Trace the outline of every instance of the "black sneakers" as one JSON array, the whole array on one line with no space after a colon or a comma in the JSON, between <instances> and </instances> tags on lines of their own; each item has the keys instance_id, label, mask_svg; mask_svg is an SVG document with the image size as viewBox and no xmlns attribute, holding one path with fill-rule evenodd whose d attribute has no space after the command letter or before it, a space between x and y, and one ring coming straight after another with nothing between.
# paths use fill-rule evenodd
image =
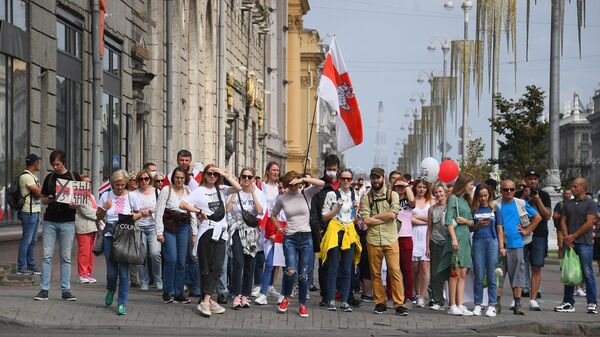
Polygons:
<instances>
[{"instance_id":1,"label":"black sneakers","mask_svg":"<svg viewBox=\"0 0 600 337\"><path fill-rule=\"evenodd\" d=\"M403 306L399 306L395 308L396 314L396 315L403 316L407 316L408 314L407 308Z\"/></svg>"},{"instance_id":2,"label":"black sneakers","mask_svg":"<svg viewBox=\"0 0 600 337\"><path fill-rule=\"evenodd\" d=\"M183 304L190 304L191 302L191 300L182 295L178 295L174 297L173 302Z\"/></svg>"},{"instance_id":3,"label":"black sneakers","mask_svg":"<svg viewBox=\"0 0 600 337\"><path fill-rule=\"evenodd\" d=\"M34 275L34 271L26 268L22 269L20 269L17 271L17 275Z\"/></svg>"},{"instance_id":4,"label":"black sneakers","mask_svg":"<svg viewBox=\"0 0 600 337\"><path fill-rule=\"evenodd\" d=\"M167 304L172 303L173 303L173 298L167 293L163 293L162 296L163 303Z\"/></svg>"},{"instance_id":5,"label":"black sneakers","mask_svg":"<svg viewBox=\"0 0 600 337\"><path fill-rule=\"evenodd\" d=\"M383 304L376 304L375 308L373 312L373 313L378 314L382 314L386 312L387 311L387 307L385 303Z\"/></svg>"},{"instance_id":6,"label":"black sneakers","mask_svg":"<svg viewBox=\"0 0 600 337\"><path fill-rule=\"evenodd\" d=\"M62 293L62 299L66 301L77 301L77 298L74 296L68 291Z\"/></svg>"},{"instance_id":7,"label":"black sneakers","mask_svg":"<svg viewBox=\"0 0 600 337\"><path fill-rule=\"evenodd\" d=\"M48 291L46 290L40 290L38 294L34 297L33 296L33 300L39 301L48 300Z\"/></svg>"}]
</instances>

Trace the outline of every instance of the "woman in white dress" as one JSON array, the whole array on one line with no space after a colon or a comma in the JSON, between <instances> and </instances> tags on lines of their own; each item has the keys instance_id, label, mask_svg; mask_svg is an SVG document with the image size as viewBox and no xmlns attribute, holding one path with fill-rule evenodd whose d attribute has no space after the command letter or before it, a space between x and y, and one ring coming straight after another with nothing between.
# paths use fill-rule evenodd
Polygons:
<instances>
[{"instance_id":1,"label":"woman in white dress","mask_svg":"<svg viewBox=\"0 0 600 337\"><path fill-rule=\"evenodd\" d=\"M430 279L430 260L426 253L427 228L428 220L428 211L430 206L434 204L431 193L431 184L427 181L423 179L417 179L413 186L413 192L415 196L415 206L413 209L412 223L413 229L413 252L412 257L413 265L413 283L416 293L415 298L417 307L425 307L425 298Z\"/></svg>"}]
</instances>

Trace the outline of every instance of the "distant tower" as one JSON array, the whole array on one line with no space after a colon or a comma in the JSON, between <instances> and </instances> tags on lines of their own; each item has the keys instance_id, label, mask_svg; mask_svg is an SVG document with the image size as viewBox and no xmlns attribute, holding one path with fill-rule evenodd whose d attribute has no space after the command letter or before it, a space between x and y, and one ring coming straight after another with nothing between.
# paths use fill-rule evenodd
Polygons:
<instances>
[{"instance_id":1,"label":"distant tower","mask_svg":"<svg viewBox=\"0 0 600 337\"><path fill-rule=\"evenodd\" d=\"M378 109L377 126L375 146L374 167L378 167L382 168L387 169L388 163L386 151L386 147L385 128L384 119L383 102L380 100Z\"/></svg>"}]
</instances>

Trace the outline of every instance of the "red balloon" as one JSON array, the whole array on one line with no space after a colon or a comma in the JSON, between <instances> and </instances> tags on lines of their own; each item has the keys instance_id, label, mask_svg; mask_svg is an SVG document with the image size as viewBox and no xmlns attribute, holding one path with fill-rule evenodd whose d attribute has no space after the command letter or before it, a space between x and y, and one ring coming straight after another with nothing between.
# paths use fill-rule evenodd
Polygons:
<instances>
[{"instance_id":1,"label":"red balloon","mask_svg":"<svg viewBox=\"0 0 600 337\"><path fill-rule=\"evenodd\" d=\"M456 179L458 177L459 173L459 168L457 164L452 160L444 160L440 165L440 170L438 176L438 178L441 182L446 183L450 183Z\"/></svg>"}]
</instances>

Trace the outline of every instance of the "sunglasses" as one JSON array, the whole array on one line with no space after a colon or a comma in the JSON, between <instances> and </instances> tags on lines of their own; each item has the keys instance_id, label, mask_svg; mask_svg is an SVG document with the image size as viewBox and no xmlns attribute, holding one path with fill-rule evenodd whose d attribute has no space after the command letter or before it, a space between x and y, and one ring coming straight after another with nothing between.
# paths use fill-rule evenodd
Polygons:
<instances>
[{"instance_id":1,"label":"sunglasses","mask_svg":"<svg viewBox=\"0 0 600 337\"><path fill-rule=\"evenodd\" d=\"M348 182L348 181L352 181L354 179L351 177L341 177L340 180Z\"/></svg>"},{"instance_id":2,"label":"sunglasses","mask_svg":"<svg viewBox=\"0 0 600 337\"><path fill-rule=\"evenodd\" d=\"M501 190L504 192L514 192L515 190L515 188L505 188Z\"/></svg>"},{"instance_id":3,"label":"sunglasses","mask_svg":"<svg viewBox=\"0 0 600 337\"><path fill-rule=\"evenodd\" d=\"M218 177L221 175L217 172L207 172L207 176L212 177Z\"/></svg>"},{"instance_id":4,"label":"sunglasses","mask_svg":"<svg viewBox=\"0 0 600 337\"><path fill-rule=\"evenodd\" d=\"M240 177L241 179L250 180L254 179L254 176L252 175L241 175Z\"/></svg>"},{"instance_id":5,"label":"sunglasses","mask_svg":"<svg viewBox=\"0 0 600 337\"><path fill-rule=\"evenodd\" d=\"M163 180L153 180L153 181L155 184L160 183L162 183Z\"/></svg>"},{"instance_id":6,"label":"sunglasses","mask_svg":"<svg viewBox=\"0 0 600 337\"><path fill-rule=\"evenodd\" d=\"M151 179L148 177L143 177L141 178L137 179L140 181L148 181Z\"/></svg>"}]
</instances>

